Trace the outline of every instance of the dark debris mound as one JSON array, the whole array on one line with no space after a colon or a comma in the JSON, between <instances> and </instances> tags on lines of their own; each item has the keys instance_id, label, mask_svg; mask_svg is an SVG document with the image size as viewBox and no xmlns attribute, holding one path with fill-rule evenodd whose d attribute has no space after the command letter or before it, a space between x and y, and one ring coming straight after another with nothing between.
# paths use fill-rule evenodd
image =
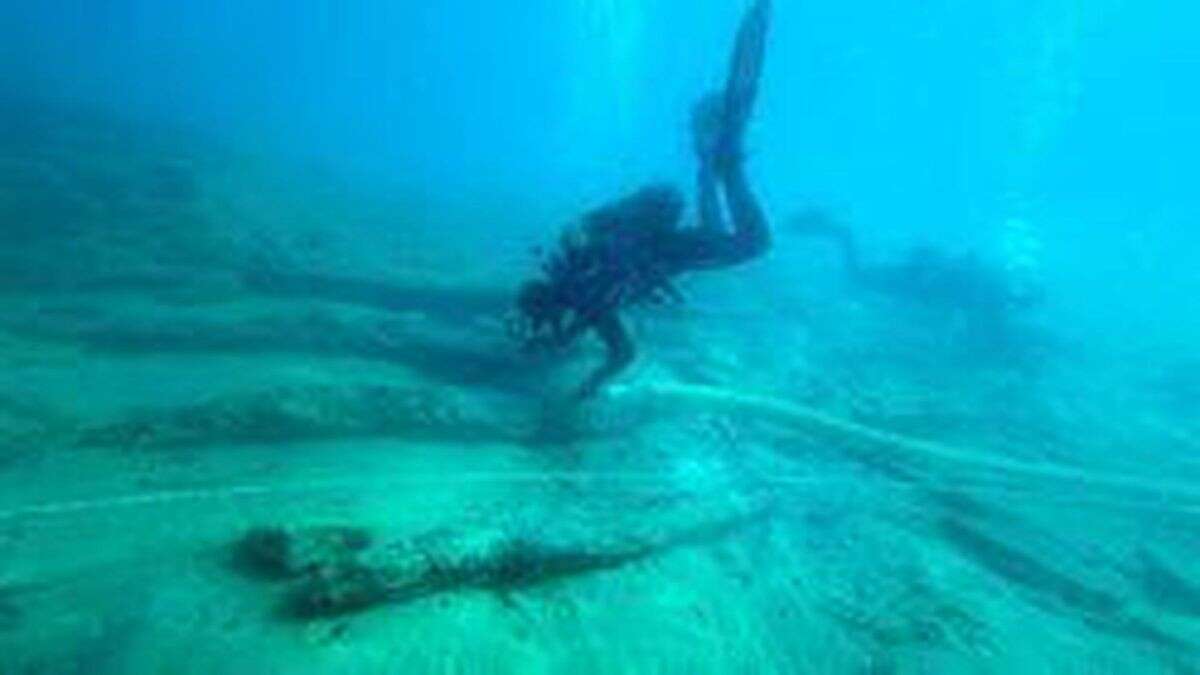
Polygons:
<instances>
[{"instance_id":1,"label":"dark debris mound","mask_svg":"<svg viewBox=\"0 0 1200 675\"><path fill-rule=\"evenodd\" d=\"M543 523L507 517L484 523L435 529L389 541L378 541L362 528L341 526L253 528L233 544L234 569L251 578L286 584L278 610L282 618L306 620L348 614L384 604L400 604L443 593L473 590L508 591L611 569L674 549L718 540L770 515L764 504L709 505L690 503L656 514L641 513L637 523L624 523L610 513L595 513L581 521L565 517Z\"/></svg>"}]
</instances>

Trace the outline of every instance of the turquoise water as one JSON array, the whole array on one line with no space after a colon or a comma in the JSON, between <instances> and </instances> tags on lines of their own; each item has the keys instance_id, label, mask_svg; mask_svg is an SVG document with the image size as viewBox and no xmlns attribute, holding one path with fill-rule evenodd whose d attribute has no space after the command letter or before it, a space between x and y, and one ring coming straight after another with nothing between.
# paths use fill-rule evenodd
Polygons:
<instances>
[{"instance_id":1,"label":"turquoise water","mask_svg":"<svg viewBox=\"0 0 1200 675\"><path fill-rule=\"evenodd\" d=\"M570 393L606 355L593 335L550 354L525 354L505 331L519 285L539 272L536 254L584 214L651 182L678 184L696 221L691 105L724 83L742 0L165 3L112 0L0 6L0 673L1191 673L1200 670L1200 353L1200 239L1191 163L1200 149L1194 88L1196 11L1164 2L828 3L775 0L759 99L746 137L745 175L772 228L771 250L746 264L677 279L684 303L622 310L638 356L593 398L574 402Z\"/></svg>"}]
</instances>

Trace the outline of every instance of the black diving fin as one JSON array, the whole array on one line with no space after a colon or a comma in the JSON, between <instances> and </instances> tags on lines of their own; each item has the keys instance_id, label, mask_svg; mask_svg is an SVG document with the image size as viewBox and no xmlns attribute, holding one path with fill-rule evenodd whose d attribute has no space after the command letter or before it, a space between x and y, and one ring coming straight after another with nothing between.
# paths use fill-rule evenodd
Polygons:
<instances>
[{"instance_id":1,"label":"black diving fin","mask_svg":"<svg viewBox=\"0 0 1200 675\"><path fill-rule=\"evenodd\" d=\"M751 116L757 99L765 57L766 42L769 30L772 10L771 0L756 0L741 20L732 55L724 93L727 130L733 137L740 139Z\"/></svg>"}]
</instances>

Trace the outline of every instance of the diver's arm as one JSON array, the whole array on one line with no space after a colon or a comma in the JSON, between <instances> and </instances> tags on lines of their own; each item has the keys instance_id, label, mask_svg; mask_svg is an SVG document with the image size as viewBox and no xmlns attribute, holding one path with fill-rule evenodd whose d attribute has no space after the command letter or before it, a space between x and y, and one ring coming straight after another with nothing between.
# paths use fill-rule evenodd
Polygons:
<instances>
[{"instance_id":1,"label":"diver's arm","mask_svg":"<svg viewBox=\"0 0 1200 675\"><path fill-rule=\"evenodd\" d=\"M606 357L604 363L593 372L575 392L575 399L580 400L590 398L610 379L625 369L633 362L636 352L634 344L627 330L616 312L610 312L594 323L593 327L606 348Z\"/></svg>"}]
</instances>

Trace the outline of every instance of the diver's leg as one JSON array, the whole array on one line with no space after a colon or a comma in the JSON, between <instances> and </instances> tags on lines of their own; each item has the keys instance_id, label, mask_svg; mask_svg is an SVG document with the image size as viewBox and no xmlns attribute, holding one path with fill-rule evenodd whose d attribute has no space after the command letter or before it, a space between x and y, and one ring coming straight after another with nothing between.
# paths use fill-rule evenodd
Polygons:
<instances>
[{"instance_id":1,"label":"diver's leg","mask_svg":"<svg viewBox=\"0 0 1200 675\"><path fill-rule=\"evenodd\" d=\"M765 254L771 243L771 235L765 214L756 196L750 187L743 166L739 163L725 172L723 178L726 202L733 225L733 231L730 237L727 254L733 264L747 261Z\"/></svg>"},{"instance_id":2,"label":"diver's leg","mask_svg":"<svg viewBox=\"0 0 1200 675\"><path fill-rule=\"evenodd\" d=\"M770 245L770 234L764 213L747 180L743 166L744 158L743 144L746 128L753 112L765 57L765 46L770 20L771 0L757 0L742 20L735 44L725 91L725 146L721 148L716 167L724 187L725 199L733 228L724 256L730 265L756 258L764 253Z\"/></svg>"},{"instance_id":3,"label":"diver's leg","mask_svg":"<svg viewBox=\"0 0 1200 675\"><path fill-rule=\"evenodd\" d=\"M700 226L680 234L681 245L680 266L683 270L701 270L722 268L741 264L764 254L771 245L771 234L765 214L749 184L741 162L735 162L718 173L701 168L700 185ZM718 184L723 188L725 205L732 224L732 231L726 230L717 194Z\"/></svg>"},{"instance_id":4,"label":"diver's leg","mask_svg":"<svg viewBox=\"0 0 1200 675\"><path fill-rule=\"evenodd\" d=\"M742 20L733 51L728 78L723 92L703 98L693 109L693 136L700 168L698 182L700 226L689 238L691 255L686 266L697 269L736 265L762 255L770 245L770 233L764 213L747 180L744 170L744 136L755 105L765 54L765 44L769 27L771 0L757 0ZM732 225L732 232L727 232L718 195L718 183L723 186L726 205Z\"/></svg>"},{"instance_id":5,"label":"diver's leg","mask_svg":"<svg viewBox=\"0 0 1200 675\"><path fill-rule=\"evenodd\" d=\"M732 225L732 231L703 226L680 233L680 269L693 271L717 269L741 264L765 254L771 244L771 233L766 216L756 196L750 186L742 164L738 162L720 173L719 182L724 191L725 202ZM715 180L712 186L707 186L714 191L711 197L715 202Z\"/></svg>"},{"instance_id":6,"label":"diver's leg","mask_svg":"<svg viewBox=\"0 0 1200 675\"><path fill-rule=\"evenodd\" d=\"M610 312L592 325L607 351L605 362L590 375L575 393L575 397L580 400L592 397L606 382L629 366L634 360L636 353L635 346L628 332L616 312Z\"/></svg>"},{"instance_id":7,"label":"diver's leg","mask_svg":"<svg viewBox=\"0 0 1200 675\"><path fill-rule=\"evenodd\" d=\"M726 231L718 190L717 171L718 157L721 147L726 141L725 98L723 93L715 93L704 97L693 106L691 119L694 150L698 162L697 189L699 228L707 232L720 233Z\"/></svg>"},{"instance_id":8,"label":"diver's leg","mask_svg":"<svg viewBox=\"0 0 1200 675\"><path fill-rule=\"evenodd\" d=\"M702 164L698 171L697 180L697 197L698 201L699 229L721 235L726 232L726 226L718 192L718 180L714 169L711 165Z\"/></svg>"}]
</instances>

